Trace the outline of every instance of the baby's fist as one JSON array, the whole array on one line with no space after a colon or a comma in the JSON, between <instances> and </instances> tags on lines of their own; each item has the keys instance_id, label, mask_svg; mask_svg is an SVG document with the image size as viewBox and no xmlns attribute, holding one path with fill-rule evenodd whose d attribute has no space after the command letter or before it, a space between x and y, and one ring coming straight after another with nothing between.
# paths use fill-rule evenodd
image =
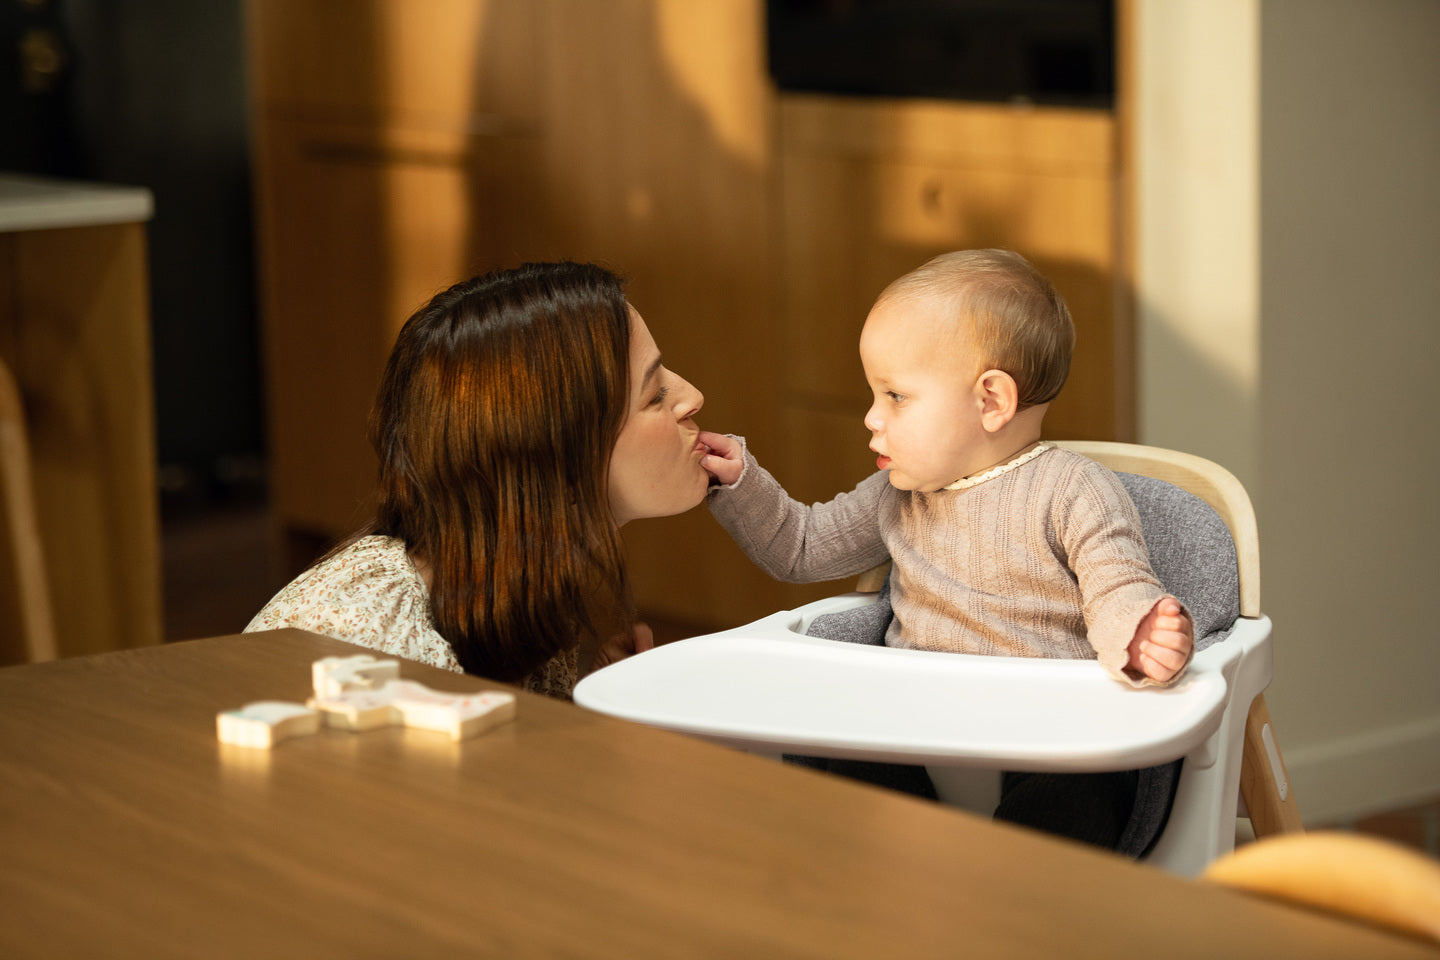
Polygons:
<instances>
[{"instance_id":1,"label":"baby's fist","mask_svg":"<svg viewBox=\"0 0 1440 960\"><path fill-rule=\"evenodd\" d=\"M1189 660L1194 643L1192 620L1175 597L1167 596L1160 599L1139 625L1128 649L1128 668L1130 672L1142 675L1160 683L1168 682L1178 675Z\"/></svg>"}]
</instances>

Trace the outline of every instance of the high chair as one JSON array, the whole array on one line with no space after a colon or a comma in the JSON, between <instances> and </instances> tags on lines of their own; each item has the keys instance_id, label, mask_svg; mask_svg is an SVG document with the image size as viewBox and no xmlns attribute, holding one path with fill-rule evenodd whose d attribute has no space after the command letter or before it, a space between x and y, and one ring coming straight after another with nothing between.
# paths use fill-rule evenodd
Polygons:
<instances>
[{"instance_id":1,"label":"high chair","mask_svg":"<svg viewBox=\"0 0 1440 960\"><path fill-rule=\"evenodd\" d=\"M574 701L588 708L754 751L925 765L942 801L991 813L1000 770L1082 772L1142 769L1142 792L1131 827L1141 831L1144 861L1183 875L1197 875L1211 860L1233 849L1238 800L1242 793L1256 836L1302 829L1261 692L1272 679L1271 622L1260 612L1258 538L1253 509L1240 481L1217 464L1188 454L1125 443L1075 441L1061 444L1115 469L1139 510L1153 568L1164 585L1187 605L1196 621L1197 651L1184 677L1172 687L1132 690L1108 677L1097 662L970 656L874 646L890 616L876 593L858 591L783 611L735 629L672 643L597 671L576 685ZM871 573L860 585L875 590L884 574ZM822 637L862 638L860 643L840 643Z\"/></svg>"}]
</instances>

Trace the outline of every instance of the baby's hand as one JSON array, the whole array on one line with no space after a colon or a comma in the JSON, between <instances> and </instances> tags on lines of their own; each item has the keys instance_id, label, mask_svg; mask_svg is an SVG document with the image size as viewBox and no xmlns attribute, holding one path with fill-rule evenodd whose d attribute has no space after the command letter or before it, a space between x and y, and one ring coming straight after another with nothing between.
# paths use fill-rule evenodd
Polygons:
<instances>
[{"instance_id":1,"label":"baby's hand","mask_svg":"<svg viewBox=\"0 0 1440 960\"><path fill-rule=\"evenodd\" d=\"M701 431L698 439L709 447L710 453L701 459L702 466L719 485L729 485L734 483L740 478L744 465L742 444L730 437L706 431Z\"/></svg>"},{"instance_id":2,"label":"baby's hand","mask_svg":"<svg viewBox=\"0 0 1440 960\"><path fill-rule=\"evenodd\" d=\"M1174 597L1167 596L1160 599L1139 625L1128 649L1128 670L1162 683L1174 678L1188 661L1194 642L1192 620Z\"/></svg>"},{"instance_id":3,"label":"baby's hand","mask_svg":"<svg viewBox=\"0 0 1440 960\"><path fill-rule=\"evenodd\" d=\"M653 632L645 622L637 622L632 630L613 637L598 649L593 663L592 672L636 654L652 649L654 645Z\"/></svg>"}]
</instances>

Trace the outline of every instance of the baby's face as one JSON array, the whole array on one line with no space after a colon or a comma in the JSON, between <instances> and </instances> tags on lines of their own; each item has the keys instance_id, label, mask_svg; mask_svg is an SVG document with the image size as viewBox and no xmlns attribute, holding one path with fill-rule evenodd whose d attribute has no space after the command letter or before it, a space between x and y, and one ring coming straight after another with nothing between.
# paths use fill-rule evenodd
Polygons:
<instances>
[{"instance_id":1,"label":"baby's face","mask_svg":"<svg viewBox=\"0 0 1440 960\"><path fill-rule=\"evenodd\" d=\"M979 362L967 345L941 333L940 323L924 300L900 299L880 303L869 314L860 339L861 359L874 399L864 421L872 436L870 448L878 454L877 468L889 471L889 480L896 489L931 492L991 465L982 446L986 436L981 419L984 398L974 389Z\"/></svg>"}]
</instances>

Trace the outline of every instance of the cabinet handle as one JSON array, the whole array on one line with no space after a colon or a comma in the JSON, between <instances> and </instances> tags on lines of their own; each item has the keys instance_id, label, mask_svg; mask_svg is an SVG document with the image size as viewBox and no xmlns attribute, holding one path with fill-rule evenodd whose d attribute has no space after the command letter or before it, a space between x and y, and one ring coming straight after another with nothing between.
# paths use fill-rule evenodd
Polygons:
<instances>
[{"instance_id":1,"label":"cabinet handle","mask_svg":"<svg viewBox=\"0 0 1440 960\"><path fill-rule=\"evenodd\" d=\"M380 145L327 142L303 143L302 153L306 159L324 162L371 166L384 166L402 164L441 167L461 167L467 165L471 154L463 151L448 151L393 147Z\"/></svg>"}]
</instances>

